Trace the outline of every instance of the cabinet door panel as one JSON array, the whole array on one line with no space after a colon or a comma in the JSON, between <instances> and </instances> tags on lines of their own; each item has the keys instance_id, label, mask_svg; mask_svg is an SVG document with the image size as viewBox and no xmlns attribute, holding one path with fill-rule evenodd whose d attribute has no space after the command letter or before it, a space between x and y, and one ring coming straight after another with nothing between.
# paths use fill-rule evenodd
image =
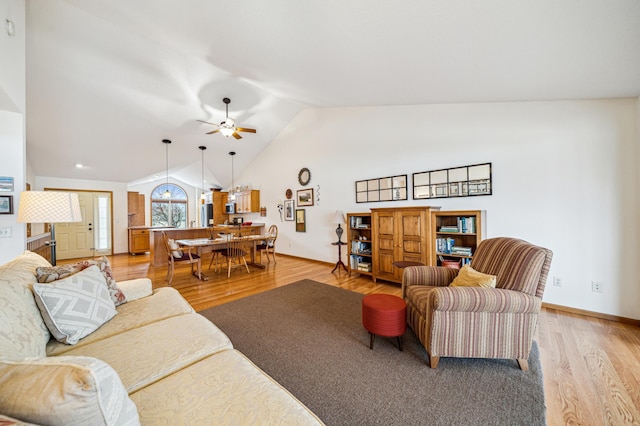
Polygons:
<instances>
[{"instance_id":1,"label":"cabinet door panel","mask_svg":"<svg viewBox=\"0 0 640 426\"><path fill-rule=\"evenodd\" d=\"M391 215L380 215L378 218L378 231L379 235L389 235L393 236L395 231L394 226L395 226L394 221L394 217Z\"/></svg>"},{"instance_id":2,"label":"cabinet door panel","mask_svg":"<svg viewBox=\"0 0 640 426\"><path fill-rule=\"evenodd\" d=\"M420 241L406 240L403 243L403 255L405 256L411 254L415 255L419 257L422 252L422 245Z\"/></svg>"},{"instance_id":3,"label":"cabinet door panel","mask_svg":"<svg viewBox=\"0 0 640 426\"><path fill-rule=\"evenodd\" d=\"M394 247L394 240L391 238L379 237L378 242L378 247L380 250L389 251L393 251Z\"/></svg>"},{"instance_id":4,"label":"cabinet door panel","mask_svg":"<svg viewBox=\"0 0 640 426\"><path fill-rule=\"evenodd\" d=\"M403 237L413 237L420 238L423 232L421 224L422 222L420 214L409 214L405 213L402 218L402 233Z\"/></svg>"},{"instance_id":5,"label":"cabinet door panel","mask_svg":"<svg viewBox=\"0 0 640 426\"><path fill-rule=\"evenodd\" d=\"M378 257L377 267L377 271L381 278L389 277L393 277L394 273L394 268L392 264L394 260L394 257L392 253L387 254L381 253Z\"/></svg>"}]
</instances>

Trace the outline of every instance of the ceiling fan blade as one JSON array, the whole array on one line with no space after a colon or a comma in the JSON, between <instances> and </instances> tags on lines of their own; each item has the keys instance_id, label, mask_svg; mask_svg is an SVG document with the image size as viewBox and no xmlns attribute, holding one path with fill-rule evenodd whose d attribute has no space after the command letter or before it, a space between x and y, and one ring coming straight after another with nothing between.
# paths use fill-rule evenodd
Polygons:
<instances>
[{"instance_id":1,"label":"ceiling fan blade","mask_svg":"<svg viewBox=\"0 0 640 426\"><path fill-rule=\"evenodd\" d=\"M217 129L206 133L206 134L210 135L208 134L213 134L219 132L220 130L221 129Z\"/></svg>"},{"instance_id":2,"label":"ceiling fan blade","mask_svg":"<svg viewBox=\"0 0 640 426\"><path fill-rule=\"evenodd\" d=\"M211 125L218 126L220 125L213 123L202 120L196 120L199 122Z\"/></svg>"},{"instance_id":3,"label":"ceiling fan blade","mask_svg":"<svg viewBox=\"0 0 640 426\"><path fill-rule=\"evenodd\" d=\"M256 131L255 129L247 128L236 127L237 132L238 131L245 132L256 133Z\"/></svg>"},{"instance_id":4,"label":"ceiling fan blade","mask_svg":"<svg viewBox=\"0 0 640 426\"><path fill-rule=\"evenodd\" d=\"M243 137L241 136L236 132L234 131L235 132L231 135L236 139L240 139Z\"/></svg>"}]
</instances>

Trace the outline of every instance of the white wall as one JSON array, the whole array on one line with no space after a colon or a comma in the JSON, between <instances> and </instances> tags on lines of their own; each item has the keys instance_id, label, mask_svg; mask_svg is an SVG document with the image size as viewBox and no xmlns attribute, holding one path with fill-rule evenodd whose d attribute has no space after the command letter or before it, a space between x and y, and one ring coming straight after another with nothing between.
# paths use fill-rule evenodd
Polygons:
<instances>
[{"instance_id":1,"label":"white wall","mask_svg":"<svg viewBox=\"0 0 640 426\"><path fill-rule=\"evenodd\" d=\"M0 215L0 227L11 227L12 238L0 238L0 265L26 250L26 231L25 224L17 223L17 211L19 203L19 194L25 187L26 162L25 147L25 126L24 122L25 112L25 27L24 0L0 0L0 123L0 176L14 177L14 191L0 193L13 197L13 215ZM10 37L5 30L6 19L14 21L16 32L14 36Z\"/></svg>"},{"instance_id":2,"label":"white wall","mask_svg":"<svg viewBox=\"0 0 640 426\"><path fill-rule=\"evenodd\" d=\"M638 230L638 101L634 99L585 101L469 104L323 109L309 109L302 112L237 180L261 190L261 204L268 207L267 224L277 223L280 229L277 250L284 253L330 262L337 261L336 247L329 244L336 240L333 218L336 209L360 213L374 207L425 205L441 206L443 210L464 209L484 209L487 214L487 237L511 235L554 250L554 258L544 297L546 302L631 318L640 319L640 287L633 266L639 257ZM446 199L360 204L355 203L354 181L400 174L417 172L492 161L494 196ZM286 189L298 190L297 173L303 167L308 167L312 174L310 186L321 194L314 206L306 208L307 233L296 233L294 222L281 222L276 207L284 198ZM591 291L591 281L602 281L604 290L601 295ZM553 276L561 277L562 287L552 286Z\"/></svg>"}]
</instances>

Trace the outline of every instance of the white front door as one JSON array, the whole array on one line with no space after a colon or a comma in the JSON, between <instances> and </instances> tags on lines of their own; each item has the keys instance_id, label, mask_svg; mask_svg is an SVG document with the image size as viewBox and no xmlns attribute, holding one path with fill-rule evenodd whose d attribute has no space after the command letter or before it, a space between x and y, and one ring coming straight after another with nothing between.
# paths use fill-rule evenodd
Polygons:
<instances>
[{"instance_id":1,"label":"white front door","mask_svg":"<svg viewBox=\"0 0 640 426\"><path fill-rule=\"evenodd\" d=\"M95 256L103 254L111 254L111 193L97 192L89 192L79 191L78 194L82 218L81 222L55 224L56 256L60 260Z\"/></svg>"}]
</instances>

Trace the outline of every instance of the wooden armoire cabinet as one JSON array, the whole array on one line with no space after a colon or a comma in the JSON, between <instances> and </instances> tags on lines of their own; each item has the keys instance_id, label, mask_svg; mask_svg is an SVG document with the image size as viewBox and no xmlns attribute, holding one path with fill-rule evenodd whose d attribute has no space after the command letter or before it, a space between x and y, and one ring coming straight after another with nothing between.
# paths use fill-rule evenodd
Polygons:
<instances>
[{"instance_id":1,"label":"wooden armoire cabinet","mask_svg":"<svg viewBox=\"0 0 640 426\"><path fill-rule=\"evenodd\" d=\"M431 212L441 207L420 206L420 207L386 208L377 208L371 209L372 215L373 265L373 280L381 279L401 283L403 269L392 265L397 261L410 261L419 262L425 265L431 265L433 257L431 253L432 248L431 239Z\"/></svg>"}]
</instances>

